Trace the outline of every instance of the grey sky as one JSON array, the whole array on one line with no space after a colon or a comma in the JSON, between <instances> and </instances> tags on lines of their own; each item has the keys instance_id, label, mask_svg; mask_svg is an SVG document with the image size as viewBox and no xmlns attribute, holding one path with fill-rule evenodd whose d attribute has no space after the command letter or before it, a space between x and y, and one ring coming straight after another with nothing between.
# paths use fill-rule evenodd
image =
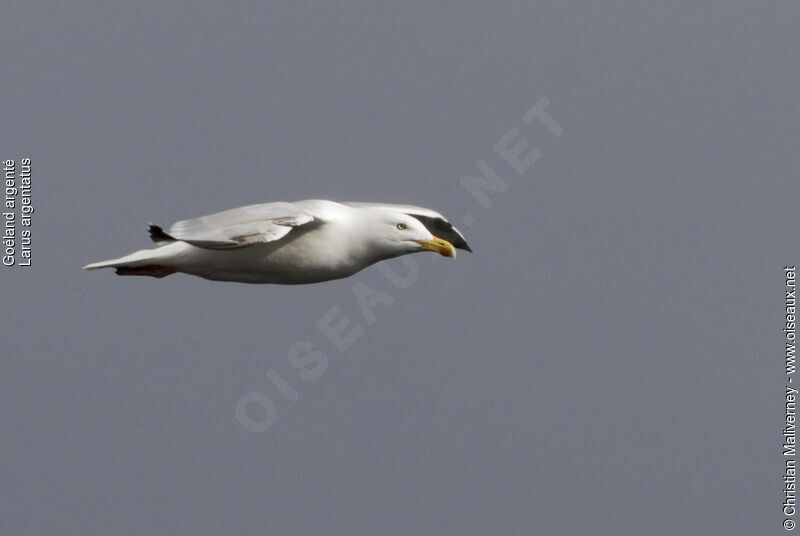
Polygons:
<instances>
[{"instance_id":1,"label":"grey sky","mask_svg":"<svg viewBox=\"0 0 800 536\"><path fill-rule=\"evenodd\" d=\"M797 214L800 125L800 8L796 2L744 5L688 2L652 4L617 2L326 3L323 7L257 2L171 3L167 6L19 2L5 8L0 26L0 158L33 159L33 267L2 269L0 408L0 535L92 534L777 534L781 530L782 265L800 262ZM376 266L348 280L303 287L225 285L179 275L160 280L81 272L82 265L148 246L146 227L254 202L315 197L418 204L439 210L461 227L476 254L461 253L455 262L417 254L418 279L406 290L393 286ZM246 392L261 392L275 402L276 421L263 433L249 432L235 417L236 402ZM492 148L511 127L542 153L532 168L519 176ZM509 184L484 208L458 183L483 160ZM353 345L341 352L315 324L333 306L365 331ZM327 356L327 370L311 382L289 363L290 347L305 340ZM368 325L353 294L354 283L391 295L392 305L377 304ZM521 115L543 97L564 133L558 138ZM266 376L272 369L300 396L293 402Z\"/></svg>"}]
</instances>

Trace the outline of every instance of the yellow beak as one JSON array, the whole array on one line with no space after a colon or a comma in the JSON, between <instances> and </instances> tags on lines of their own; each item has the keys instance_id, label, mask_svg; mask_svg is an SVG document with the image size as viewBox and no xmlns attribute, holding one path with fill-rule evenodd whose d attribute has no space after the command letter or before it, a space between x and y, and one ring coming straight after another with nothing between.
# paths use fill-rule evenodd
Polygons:
<instances>
[{"instance_id":1,"label":"yellow beak","mask_svg":"<svg viewBox=\"0 0 800 536\"><path fill-rule=\"evenodd\" d=\"M448 241L434 236L433 240L422 240L418 241L424 250L433 251L442 255L442 256L454 258L456 257L456 251L453 245Z\"/></svg>"}]
</instances>

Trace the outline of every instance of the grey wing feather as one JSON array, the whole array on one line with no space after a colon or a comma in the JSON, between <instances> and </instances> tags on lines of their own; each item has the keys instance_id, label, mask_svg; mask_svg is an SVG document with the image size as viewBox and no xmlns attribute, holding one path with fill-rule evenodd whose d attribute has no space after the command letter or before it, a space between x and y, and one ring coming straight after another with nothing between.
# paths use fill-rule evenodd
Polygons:
<instances>
[{"instance_id":1,"label":"grey wing feather","mask_svg":"<svg viewBox=\"0 0 800 536\"><path fill-rule=\"evenodd\" d=\"M255 244L272 242L283 238L294 228L302 226L316 220L311 213L291 203L285 202L275 202L242 207L197 218L177 222L170 227L166 234L176 239L201 247L213 249L221 249L247 247Z\"/></svg>"},{"instance_id":2,"label":"grey wing feather","mask_svg":"<svg viewBox=\"0 0 800 536\"><path fill-rule=\"evenodd\" d=\"M395 210L409 214L418 214L430 217L445 219L443 215L438 212L428 208L411 205L364 202L345 202L341 204L357 208L362 207L385 208L383 209Z\"/></svg>"}]
</instances>

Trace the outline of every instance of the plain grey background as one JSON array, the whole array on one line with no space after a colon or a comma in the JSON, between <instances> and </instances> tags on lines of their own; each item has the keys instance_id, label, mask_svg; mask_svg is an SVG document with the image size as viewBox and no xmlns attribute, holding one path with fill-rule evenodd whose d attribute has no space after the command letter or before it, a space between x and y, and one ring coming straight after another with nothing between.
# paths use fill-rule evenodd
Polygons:
<instances>
[{"instance_id":1,"label":"plain grey background","mask_svg":"<svg viewBox=\"0 0 800 536\"><path fill-rule=\"evenodd\" d=\"M328 2L324 3L174 2L164 5L18 1L4 8L0 29L0 158L33 159L33 268L2 269L0 405L0 535L53 534L778 534L781 529L782 312L784 263L800 263L797 213L800 125L800 8L796 2L683 2L654 5L617 0L609 2ZM476 252L453 261L418 254L419 280L407 290L394 288L374 267L348 280L304 287L227 285L179 275L160 280L81 272L81 265L149 246L144 227L255 202L315 198L415 203L440 210L458 224L467 213L476 219L464 232ZM543 154L532 170L519 177L493 152L492 145L512 126ZM236 401L251 390L273 399L278 417L266 433L248 432L235 417ZM482 159L510 184L485 209L458 184ZM365 333L346 353L338 351L314 324L334 305ZM286 359L290 346L305 339L328 356L328 370L316 381L303 380ZM394 297L368 326L353 296L353 283L367 284ZM519 117L542 96L565 133L559 138ZM300 394L293 403L266 377L272 369Z\"/></svg>"}]
</instances>

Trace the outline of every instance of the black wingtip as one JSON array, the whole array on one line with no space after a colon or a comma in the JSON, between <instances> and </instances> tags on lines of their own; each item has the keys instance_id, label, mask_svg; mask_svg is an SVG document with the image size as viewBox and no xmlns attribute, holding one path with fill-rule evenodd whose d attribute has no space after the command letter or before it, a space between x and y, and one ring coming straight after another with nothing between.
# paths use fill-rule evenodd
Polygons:
<instances>
[{"instance_id":1,"label":"black wingtip","mask_svg":"<svg viewBox=\"0 0 800 536\"><path fill-rule=\"evenodd\" d=\"M412 213L406 213L417 219L435 236L449 241L455 248L474 253L459 231L455 229L451 223L442 218L438 218Z\"/></svg>"},{"instance_id":2,"label":"black wingtip","mask_svg":"<svg viewBox=\"0 0 800 536\"><path fill-rule=\"evenodd\" d=\"M148 224L148 232L149 236L152 241L157 243L170 242L175 241L175 238L166 233L163 228L157 225L153 224Z\"/></svg>"}]
</instances>

